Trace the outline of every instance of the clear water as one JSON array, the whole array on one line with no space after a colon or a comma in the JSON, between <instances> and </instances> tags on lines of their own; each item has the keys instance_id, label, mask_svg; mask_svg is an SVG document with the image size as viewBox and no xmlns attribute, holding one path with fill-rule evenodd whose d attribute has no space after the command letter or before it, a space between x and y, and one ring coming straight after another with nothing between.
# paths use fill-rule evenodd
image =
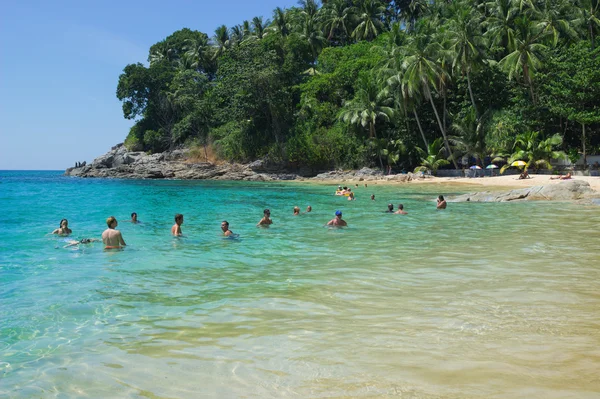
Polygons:
<instances>
[{"instance_id":1,"label":"clear water","mask_svg":"<svg viewBox=\"0 0 600 399\"><path fill-rule=\"evenodd\" d=\"M56 172L0 172L0 397L262 398L389 397L416 398L599 398L600 389L600 208L558 203L450 204L446 211L436 211L433 199L439 194L452 194L456 187L408 185L358 187L356 202L333 196L334 186L285 183L90 180L63 177ZM122 251L104 251L100 243L65 250L64 239L48 235L63 217L68 218L75 238L99 237L110 214L116 216L128 248ZM334 230L322 227L341 208L350 228ZM184 213L183 238L174 240L169 233L175 212ZM274 225L267 229L255 227L265 207L271 208ZM226 218L240 239L231 240L220 237L220 222ZM384 214L387 202L404 203L408 216ZM292 217L293 205L303 209L312 204L313 213ZM125 223L135 210L143 224Z\"/></svg>"}]
</instances>

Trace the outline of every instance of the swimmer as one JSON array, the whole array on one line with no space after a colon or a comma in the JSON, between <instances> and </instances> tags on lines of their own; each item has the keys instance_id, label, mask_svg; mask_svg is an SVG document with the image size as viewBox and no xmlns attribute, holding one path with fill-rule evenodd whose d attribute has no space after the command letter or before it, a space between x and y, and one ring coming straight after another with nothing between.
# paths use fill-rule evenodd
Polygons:
<instances>
[{"instance_id":1,"label":"swimmer","mask_svg":"<svg viewBox=\"0 0 600 399\"><path fill-rule=\"evenodd\" d=\"M172 227L171 230L171 234L174 236L182 236L181 225L183 224L183 220L184 218L182 214L176 214L175 217L175 223Z\"/></svg>"},{"instance_id":2,"label":"swimmer","mask_svg":"<svg viewBox=\"0 0 600 399\"><path fill-rule=\"evenodd\" d=\"M138 214L134 212L131 214L131 218L130 222L135 224L139 223L138 219L137 218Z\"/></svg>"},{"instance_id":3,"label":"swimmer","mask_svg":"<svg viewBox=\"0 0 600 399\"><path fill-rule=\"evenodd\" d=\"M55 234L63 236L66 236L72 233L72 230L68 228L68 220L66 219L62 219L59 225L60 227L54 230L51 234Z\"/></svg>"},{"instance_id":4,"label":"swimmer","mask_svg":"<svg viewBox=\"0 0 600 399\"><path fill-rule=\"evenodd\" d=\"M443 195L439 195L437 201L437 209L446 209L447 204L445 199L444 199Z\"/></svg>"},{"instance_id":5,"label":"swimmer","mask_svg":"<svg viewBox=\"0 0 600 399\"><path fill-rule=\"evenodd\" d=\"M310 206L307 206L305 214L306 213L310 213L312 211L312 207L309 205Z\"/></svg>"},{"instance_id":6,"label":"swimmer","mask_svg":"<svg viewBox=\"0 0 600 399\"><path fill-rule=\"evenodd\" d=\"M294 216L298 216L300 213L300 208L297 206L295 206L293 210L293 214Z\"/></svg>"},{"instance_id":7,"label":"swimmer","mask_svg":"<svg viewBox=\"0 0 600 399\"><path fill-rule=\"evenodd\" d=\"M126 244L123 239L120 231L115 230L118 224L118 223L115 217L111 215L106 221L108 227L102 234L102 240L105 246L105 249L117 249L126 246Z\"/></svg>"},{"instance_id":8,"label":"swimmer","mask_svg":"<svg viewBox=\"0 0 600 399\"><path fill-rule=\"evenodd\" d=\"M354 194L351 190L350 187L347 192L348 196L348 200L350 201L355 199Z\"/></svg>"},{"instance_id":9,"label":"swimmer","mask_svg":"<svg viewBox=\"0 0 600 399\"><path fill-rule=\"evenodd\" d=\"M371 198L372 202L373 201L375 200L375 196L373 193L370 198Z\"/></svg>"},{"instance_id":10,"label":"swimmer","mask_svg":"<svg viewBox=\"0 0 600 399\"><path fill-rule=\"evenodd\" d=\"M96 242L101 241L101 240L93 238L85 238L78 241L76 240L70 240L67 245L66 245L62 248L65 248L78 245L81 244L89 244L93 242Z\"/></svg>"},{"instance_id":11,"label":"swimmer","mask_svg":"<svg viewBox=\"0 0 600 399\"><path fill-rule=\"evenodd\" d=\"M398 210L394 213L397 214L403 214L403 215L407 214L407 212L403 210L403 204L399 204L398 206Z\"/></svg>"},{"instance_id":12,"label":"swimmer","mask_svg":"<svg viewBox=\"0 0 600 399\"><path fill-rule=\"evenodd\" d=\"M387 209L386 213L394 213L393 206L393 204L389 203L387 206L388 209Z\"/></svg>"},{"instance_id":13,"label":"swimmer","mask_svg":"<svg viewBox=\"0 0 600 399\"><path fill-rule=\"evenodd\" d=\"M337 226L342 227L347 226L347 222L342 219L342 212L339 210L338 209L335 213L335 218L330 221L325 225L328 226Z\"/></svg>"},{"instance_id":14,"label":"swimmer","mask_svg":"<svg viewBox=\"0 0 600 399\"><path fill-rule=\"evenodd\" d=\"M271 218L270 217L270 211L269 209L265 209L263 218L257 223L257 226L260 226L267 227L273 223Z\"/></svg>"},{"instance_id":15,"label":"swimmer","mask_svg":"<svg viewBox=\"0 0 600 399\"><path fill-rule=\"evenodd\" d=\"M226 221L222 221L221 226L222 232L223 230L223 235L228 237L234 234L230 229L229 231L229 223Z\"/></svg>"}]
</instances>

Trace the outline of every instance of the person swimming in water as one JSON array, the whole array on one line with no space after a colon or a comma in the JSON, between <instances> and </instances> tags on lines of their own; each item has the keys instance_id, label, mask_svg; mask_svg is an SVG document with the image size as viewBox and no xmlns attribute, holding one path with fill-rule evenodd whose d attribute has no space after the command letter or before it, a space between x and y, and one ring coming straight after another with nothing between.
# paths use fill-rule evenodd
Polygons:
<instances>
[{"instance_id":1,"label":"person swimming in water","mask_svg":"<svg viewBox=\"0 0 600 399\"><path fill-rule=\"evenodd\" d=\"M108 227L102 234L102 240L105 246L105 249L119 249L127 245L123 240L121 232L115 229L117 227L118 223L114 216L110 216L106 221Z\"/></svg>"},{"instance_id":2,"label":"person swimming in water","mask_svg":"<svg viewBox=\"0 0 600 399\"><path fill-rule=\"evenodd\" d=\"M393 204L391 203L390 202L387 206L388 209L384 212L389 213L394 213Z\"/></svg>"},{"instance_id":3,"label":"person swimming in water","mask_svg":"<svg viewBox=\"0 0 600 399\"><path fill-rule=\"evenodd\" d=\"M309 205L310 206L307 206L305 214L306 213L310 213L312 211L312 207Z\"/></svg>"},{"instance_id":4,"label":"person swimming in water","mask_svg":"<svg viewBox=\"0 0 600 399\"><path fill-rule=\"evenodd\" d=\"M403 210L403 204L399 204L398 206L398 210L394 213L396 214L400 214L404 215L408 213L407 212Z\"/></svg>"},{"instance_id":5,"label":"person swimming in water","mask_svg":"<svg viewBox=\"0 0 600 399\"><path fill-rule=\"evenodd\" d=\"M138 219L137 218L138 216L136 212L134 212L131 214L131 218L130 222L135 224L139 223Z\"/></svg>"},{"instance_id":6,"label":"person swimming in water","mask_svg":"<svg viewBox=\"0 0 600 399\"><path fill-rule=\"evenodd\" d=\"M64 236L70 235L72 232L72 230L68 228L68 220L66 219L62 219L59 225L60 227L54 230L51 234L55 234L59 235Z\"/></svg>"},{"instance_id":7,"label":"person swimming in water","mask_svg":"<svg viewBox=\"0 0 600 399\"><path fill-rule=\"evenodd\" d=\"M446 201L443 196L444 195L439 195L437 201L437 209L446 209L447 205Z\"/></svg>"},{"instance_id":8,"label":"person swimming in water","mask_svg":"<svg viewBox=\"0 0 600 399\"><path fill-rule=\"evenodd\" d=\"M81 244L89 244L93 242L97 242L102 240L98 239L92 238L85 238L78 241L76 240L70 240L67 245L63 246L63 248L65 248L75 246Z\"/></svg>"},{"instance_id":9,"label":"person swimming in water","mask_svg":"<svg viewBox=\"0 0 600 399\"><path fill-rule=\"evenodd\" d=\"M182 231L180 226L184 223L183 222L184 218L182 214L176 214L174 220L175 218L175 223L172 227L171 230L171 234L174 236L182 236Z\"/></svg>"},{"instance_id":10,"label":"person swimming in water","mask_svg":"<svg viewBox=\"0 0 600 399\"><path fill-rule=\"evenodd\" d=\"M343 227L347 226L347 222L342 219L342 212L338 209L335 213L335 218L330 221L325 225L328 226L332 226Z\"/></svg>"},{"instance_id":11,"label":"person swimming in water","mask_svg":"<svg viewBox=\"0 0 600 399\"><path fill-rule=\"evenodd\" d=\"M300 208L297 206L296 205L293 209L293 215L296 216L300 215Z\"/></svg>"},{"instance_id":12,"label":"person swimming in water","mask_svg":"<svg viewBox=\"0 0 600 399\"><path fill-rule=\"evenodd\" d=\"M234 233L230 230L229 229L229 224L228 222L224 220L221 224L221 228L223 232L223 235L227 237L234 235Z\"/></svg>"},{"instance_id":13,"label":"person swimming in water","mask_svg":"<svg viewBox=\"0 0 600 399\"><path fill-rule=\"evenodd\" d=\"M269 209L265 209L263 213L264 215L262 219L257 223L257 226L266 227L267 227L273 223L271 218L270 217L270 211Z\"/></svg>"}]
</instances>

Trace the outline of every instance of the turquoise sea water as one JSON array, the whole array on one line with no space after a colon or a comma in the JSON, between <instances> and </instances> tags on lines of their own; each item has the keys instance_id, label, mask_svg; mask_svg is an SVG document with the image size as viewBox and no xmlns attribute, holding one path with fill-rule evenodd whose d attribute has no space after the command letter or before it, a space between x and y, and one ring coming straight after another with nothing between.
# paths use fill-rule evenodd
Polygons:
<instances>
[{"instance_id":1,"label":"turquoise sea water","mask_svg":"<svg viewBox=\"0 0 600 399\"><path fill-rule=\"evenodd\" d=\"M428 185L362 186L355 188L357 201L332 196L336 186L290 183L94 180L63 177L60 172L3 172L0 180L0 397L265 398L399 397L406 398L598 398L600 391L600 207L555 203L450 204L445 211L435 211L435 196L456 194L457 187ZM48 235L66 217L75 238L100 237L109 215L115 215L128 247L122 251L104 251L100 243L64 249L64 238ZM322 227L338 208L350 226L343 230ZM175 213L184 213L183 238L172 238L169 233ZM223 239L220 234L220 221L227 219L239 240ZM403 203L408 216L385 214L387 202ZM269 228L256 228L264 208L270 208L274 224ZM313 206L313 213L293 217L293 206ZM135 225L126 222L135 210L143 223Z\"/></svg>"}]
</instances>

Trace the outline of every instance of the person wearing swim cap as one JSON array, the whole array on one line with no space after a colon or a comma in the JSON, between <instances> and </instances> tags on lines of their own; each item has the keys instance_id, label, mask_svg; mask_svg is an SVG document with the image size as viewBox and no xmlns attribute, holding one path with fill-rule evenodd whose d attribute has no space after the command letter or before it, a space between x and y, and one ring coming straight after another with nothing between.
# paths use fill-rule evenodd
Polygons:
<instances>
[{"instance_id":1,"label":"person wearing swim cap","mask_svg":"<svg viewBox=\"0 0 600 399\"><path fill-rule=\"evenodd\" d=\"M340 210L336 210L335 214L335 218L330 221L325 225L330 226L334 226L343 227L347 226L347 222L342 219L342 213Z\"/></svg>"},{"instance_id":2,"label":"person wearing swim cap","mask_svg":"<svg viewBox=\"0 0 600 399\"><path fill-rule=\"evenodd\" d=\"M106 221L108 227L102 234L102 240L105 246L105 249L118 249L127 246L123 239L120 231L116 230L118 223L115 217L111 215Z\"/></svg>"}]
</instances>

